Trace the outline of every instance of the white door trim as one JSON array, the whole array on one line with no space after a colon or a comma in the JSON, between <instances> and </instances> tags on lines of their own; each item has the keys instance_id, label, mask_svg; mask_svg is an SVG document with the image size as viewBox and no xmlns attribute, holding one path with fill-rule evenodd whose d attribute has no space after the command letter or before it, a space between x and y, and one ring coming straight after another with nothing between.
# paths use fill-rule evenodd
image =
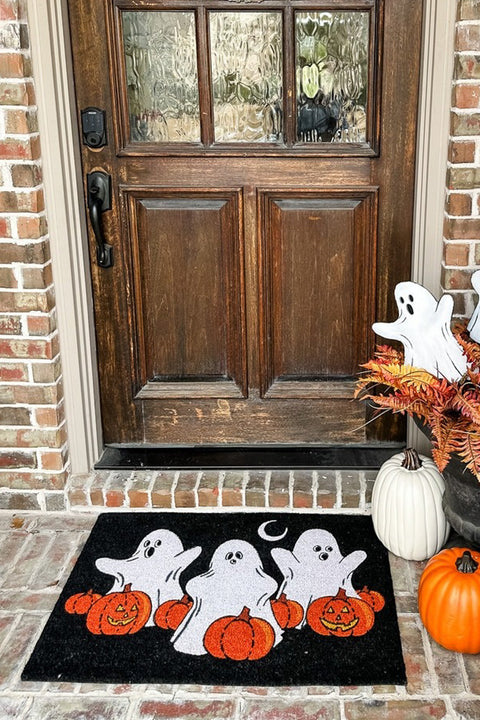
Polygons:
<instances>
[{"instance_id":1,"label":"white door trim","mask_svg":"<svg viewBox=\"0 0 480 720\"><path fill-rule=\"evenodd\" d=\"M47 213L54 275L63 372L69 450L73 474L89 472L102 451L100 407L91 290L84 212L84 205L72 77L67 4L66 0L27 0L31 46L37 97ZM448 142L456 0L425 0L425 12L420 107L419 112L412 278L438 293L440 285L445 184Z\"/></svg>"}]
</instances>

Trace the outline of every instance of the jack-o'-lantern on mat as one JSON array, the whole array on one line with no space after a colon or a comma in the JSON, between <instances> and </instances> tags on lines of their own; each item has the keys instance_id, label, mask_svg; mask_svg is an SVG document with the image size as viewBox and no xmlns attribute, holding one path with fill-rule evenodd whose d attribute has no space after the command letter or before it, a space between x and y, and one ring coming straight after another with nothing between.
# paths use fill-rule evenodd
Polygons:
<instances>
[{"instance_id":1,"label":"jack-o'-lantern on mat","mask_svg":"<svg viewBox=\"0 0 480 720\"><path fill-rule=\"evenodd\" d=\"M315 632L321 635L332 635L336 637L347 637L364 635L373 627L375 614L371 606L363 600L347 596L345 591L342 587L334 597L322 597L312 602L307 611L307 623Z\"/></svg>"},{"instance_id":2,"label":"jack-o'-lantern on mat","mask_svg":"<svg viewBox=\"0 0 480 720\"><path fill-rule=\"evenodd\" d=\"M94 634L119 635L134 634L144 626L148 620L151 612L151 602L149 596L145 593L131 589L131 584L127 584L122 591L109 593L93 604L88 613L86 624L88 630Z\"/></svg>"}]
</instances>

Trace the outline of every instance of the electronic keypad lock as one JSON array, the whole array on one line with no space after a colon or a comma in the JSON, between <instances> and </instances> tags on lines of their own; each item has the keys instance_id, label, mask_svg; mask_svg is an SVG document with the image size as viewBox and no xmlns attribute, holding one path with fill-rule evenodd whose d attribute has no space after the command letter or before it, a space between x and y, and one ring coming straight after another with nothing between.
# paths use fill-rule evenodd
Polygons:
<instances>
[{"instance_id":1,"label":"electronic keypad lock","mask_svg":"<svg viewBox=\"0 0 480 720\"><path fill-rule=\"evenodd\" d=\"M107 143L106 130L105 111L94 107L89 107L81 110L81 118L83 143L93 149L98 149L104 147Z\"/></svg>"}]
</instances>

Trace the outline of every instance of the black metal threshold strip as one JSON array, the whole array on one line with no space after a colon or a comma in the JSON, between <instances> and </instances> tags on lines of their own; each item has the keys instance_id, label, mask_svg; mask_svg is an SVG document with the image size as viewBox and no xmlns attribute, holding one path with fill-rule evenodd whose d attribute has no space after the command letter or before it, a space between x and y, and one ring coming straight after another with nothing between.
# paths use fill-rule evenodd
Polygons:
<instances>
[{"instance_id":1,"label":"black metal threshold strip","mask_svg":"<svg viewBox=\"0 0 480 720\"><path fill-rule=\"evenodd\" d=\"M389 458L403 446L399 444L386 444L370 446L361 445L289 446L192 446L137 446L112 444L106 446L100 460L94 465L97 470L139 470L222 469L226 470L239 469L331 469L360 470L377 469Z\"/></svg>"}]
</instances>

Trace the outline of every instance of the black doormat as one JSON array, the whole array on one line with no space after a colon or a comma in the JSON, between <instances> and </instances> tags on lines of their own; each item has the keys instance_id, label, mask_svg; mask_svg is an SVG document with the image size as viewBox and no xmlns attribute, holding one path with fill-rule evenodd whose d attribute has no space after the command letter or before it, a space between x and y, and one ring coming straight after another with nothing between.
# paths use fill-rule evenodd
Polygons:
<instances>
[{"instance_id":1,"label":"black doormat","mask_svg":"<svg viewBox=\"0 0 480 720\"><path fill-rule=\"evenodd\" d=\"M118 683L151 683L254 686L405 684L406 680L387 553L374 534L370 516L299 513L180 513L105 513L99 517L22 674L22 680Z\"/></svg>"},{"instance_id":2,"label":"black doormat","mask_svg":"<svg viewBox=\"0 0 480 720\"><path fill-rule=\"evenodd\" d=\"M397 443L369 445L283 446L279 445L235 446L175 446L163 447L153 446L107 445L94 468L101 470L170 469L251 469L255 468L268 469L320 468L347 469L377 469L404 445Z\"/></svg>"}]
</instances>

